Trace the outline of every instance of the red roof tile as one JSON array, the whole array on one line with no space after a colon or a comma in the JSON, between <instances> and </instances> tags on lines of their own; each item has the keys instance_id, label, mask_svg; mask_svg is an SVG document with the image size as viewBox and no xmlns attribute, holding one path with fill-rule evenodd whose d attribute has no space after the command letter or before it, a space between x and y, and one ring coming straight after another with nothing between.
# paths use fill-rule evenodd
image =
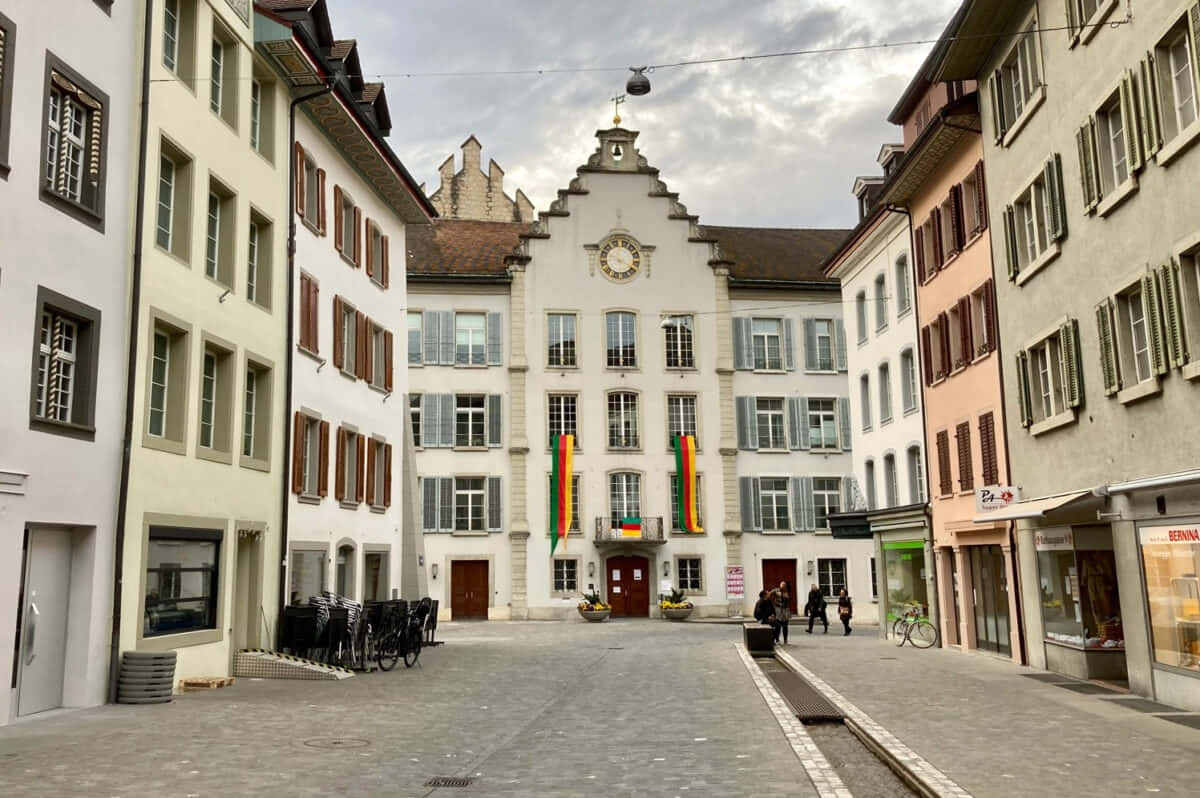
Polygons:
<instances>
[{"instance_id":1,"label":"red roof tile","mask_svg":"<svg viewBox=\"0 0 1200 798\"><path fill-rule=\"evenodd\" d=\"M839 282L825 276L822 271L823 264L851 231L844 229L806 229L731 227L703 225L700 232L717 240L723 257L732 262L730 269L732 278L746 280Z\"/></svg>"},{"instance_id":2,"label":"red roof tile","mask_svg":"<svg viewBox=\"0 0 1200 798\"><path fill-rule=\"evenodd\" d=\"M520 244L520 234L530 230L530 224L518 223L435 219L431 225L409 226L406 231L407 251L407 272L411 275L425 275L506 276L505 258Z\"/></svg>"}]
</instances>

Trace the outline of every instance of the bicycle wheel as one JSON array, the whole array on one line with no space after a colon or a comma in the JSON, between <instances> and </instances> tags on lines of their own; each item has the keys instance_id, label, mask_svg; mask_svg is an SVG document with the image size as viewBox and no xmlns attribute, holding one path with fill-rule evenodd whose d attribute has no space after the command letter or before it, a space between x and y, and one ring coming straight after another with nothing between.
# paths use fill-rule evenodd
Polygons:
<instances>
[{"instance_id":1,"label":"bicycle wheel","mask_svg":"<svg viewBox=\"0 0 1200 798\"><path fill-rule=\"evenodd\" d=\"M386 672L392 670L398 662L400 656L398 635L395 633L389 633L382 638L377 647L377 661L381 670Z\"/></svg>"},{"instance_id":2,"label":"bicycle wheel","mask_svg":"<svg viewBox=\"0 0 1200 798\"><path fill-rule=\"evenodd\" d=\"M406 667L410 668L415 665L419 657L421 648L421 636L420 632L415 630L410 632L406 641L404 651L404 660Z\"/></svg>"},{"instance_id":3,"label":"bicycle wheel","mask_svg":"<svg viewBox=\"0 0 1200 798\"><path fill-rule=\"evenodd\" d=\"M927 620L920 620L911 626L908 631L907 637L912 644L916 647L924 649L929 648L936 644L938 637L938 632L935 626Z\"/></svg>"},{"instance_id":4,"label":"bicycle wheel","mask_svg":"<svg viewBox=\"0 0 1200 798\"><path fill-rule=\"evenodd\" d=\"M892 629L893 637L897 637L903 634L903 625L905 622L905 617L903 616L895 618Z\"/></svg>"},{"instance_id":5,"label":"bicycle wheel","mask_svg":"<svg viewBox=\"0 0 1200 798\"><path fill-rule=\"evenodd\" d=\"M896 644L898 647L902 647L908 636L910 625L907 619L899 619L898 622L895 633Z\"/></svg>"}]
</instances>

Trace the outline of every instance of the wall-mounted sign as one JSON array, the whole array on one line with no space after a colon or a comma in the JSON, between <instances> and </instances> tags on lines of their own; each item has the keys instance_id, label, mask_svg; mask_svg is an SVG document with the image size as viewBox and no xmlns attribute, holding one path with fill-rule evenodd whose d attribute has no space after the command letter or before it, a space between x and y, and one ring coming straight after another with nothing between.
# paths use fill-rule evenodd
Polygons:
<instances>
[{"instance_id":1,"label":"wall-mounted sign","mask_svg":"<svg viewBox=\"0 0 1200 798\"><path fill-rule=\"evenodd\" d=\"M744 599L744 570L743 566L726 566L726 591L728 600L740 599Z\"/></svg>"},{"instance_id":2,"label":"wall-mounted sign","mask_svg":"<svg viewBox=\"0 0 1200 798\"><path fill-rule=\"evenodd\" d=\"M1008 507L1019 500L1019 493L1016 488L1008 486L990 486L976 489L977 512L988 512Z\"/></svg>"},{"instance_id":3,"label":"wall-mounted sign","mask_svg":"<svg viewBox=\"0 0 1200 798\"><path fill-rule=\"evenodd\" d=\"M1051 551L1072 550L1074 547L1072 530L1068 529L1058 531L1038 531L1034 537L1036 551Z\"/></svg>"},{"instance_id":4,"label":"wall-mounted sign","mask_svg":"<svg viewBox=\"0 0 1200 798\"><path fill-rule=\"evenodd\" d=\"M1165 526L1143 527L1139 528L1139 538L1142 545L1200 545L1200 527L1190 525L1184 526Z\"/></svg>"}]
</instances>

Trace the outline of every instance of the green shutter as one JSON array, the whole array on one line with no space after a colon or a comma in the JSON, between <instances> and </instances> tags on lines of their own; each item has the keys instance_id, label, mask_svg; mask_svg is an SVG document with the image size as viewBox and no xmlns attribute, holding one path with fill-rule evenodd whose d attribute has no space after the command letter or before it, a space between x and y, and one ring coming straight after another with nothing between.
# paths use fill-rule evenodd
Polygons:
<instances>
[{"instance_id":1,"label":"green shutter","mask_svg":"<svg viewBox=\"0 0 1200 798\"><path fill-rule=\"evenodd\" d=\"M1142 276L1142 300L1148 334L1150 341L1150 350L1153 372L1158 375L1166 374L1169 369L1162 318L1162 304L1157 281L1153 273Z\"/></svg>"},{"instance_id":2,"label":"green shutter","mask_svg":"<svg viewBox=\"0 0 1200 798\"><path fill-rule=\"evenodd\" d=\"M1001 72L997 69L989 82L990 96L992 108L993 129L995 141L1000 144L1006 131L1006 125L1002 99L1002 91Z\"/></svg>"},{"instance_id":3,"label":"green shutter","mask_svg":"<svg viewBox=\"0 0 1200 798\"><path fill-rule=\"evenodd\" d=\"M1061 157L1056 153L1045 163L1043 178L1050 215L1050 237L1052 241L1059 241L1065 237L1067 228L1066 219L1065 199L1062 180Z\"/></svg>"},{"instance_id":4,"label":"green shutter","mask_svg":"<svg viewBox=\"0 0 1200 798\"><path fill-rule=\"evenodd\" d=\"M1110 396L1116 393L1120 388L1120 375L1117 367L1115 333L1111 299L1106 299L1096 306L1096 311L1102 374L1105 395Z\"/></svg>"},{"instance_id":5,"label":"green shutter","mask_svg":"<svg viewBox=\"0 0 1200 798\"><path fill-rule=\"evenodd\" d=\"M1157 153L1161 147L1161 129L1156 70L1153 52L1147 52L1146 58L1139 63L1140 88L1139 92L1143 126L1142 135L1144 154L1147 161Z\"/></svg>"},{"instance_id":6,"label":"green shutter","mask_svg":"<svg viewBox=\"0 0 1200 798\"><path fill-rule=\"evenodd\" d=\"M1139 123L1136 105L1134 101L1133 82L1133 71L1127 69L1121 79L1119 93L1120 109L1125 130L1124 140L1128 166L1129 175L1141 169L1143 164L1142 157L1141 130L1143 126Z\"/></svg>"},{"instance_id":7,"label":"green shutter","mask_svg":"<svg viewBox=\"0 0 1200 798\"><path fill-rule=\"evenodd\" d=\"M1016 361L1017 367L1016 371L1018 403L1021 427L1031 427L1032 421L1030 386L1028 363L1028 356L1026 350L1019 350L1016 354Z\"/></svg>"},{"instance_id":8,"label":"green shutter","mask_svg":"<svg viewBox=\"0 0 1200 798\"><path fill-rule=\"evenodd\" d=\"M1016 235L1015 212L1014 207L1010 205L1005 208L1003 215L1003 227L1008 276L1009 280L1015 280L1019 269Z\"/></svg>"},{"instance_id":9,"label":"green shutter","mask_svg":"<svg viewBox=\"0 0 1200 798\"><path fill-rule=\"evenodd\" d=\"M1099 157L1097 123L1095 116L1090 116L1087 121L1087 152L1092 176L1093 198L1093 203L1098 205L1104 196L1103 185L1100 175L1100 161Z\"/></svg>"},{"instance_id":10,"label":"green shutter","mask_svg":"<svg viewBox=\"0 0 1200 798\"><path fill-rule=\"evenodd\" d=\"M1163 314L1167 329L1168 349L1172 367L1181 367L1190 361L1190 353L1188 347L1188 321L1183 313L1182 273L1179 261L1173 257L1160 268L1160 279L1162 287Z\"/></svg>"},{"instance_id":11,"label":"green shutter","mask_svg":"<svg viewBox=\"0 0 1200 798\"><path fill-rule=\"evenodd\" d=\"M1085 213L1089 213L1096 207L1095 190L1096 175L1090 154L1089 137L1089 124L1085 123L1076 133L1079 162L1081 186Z\"/></svg>"},{"instance_id":12,"label":"green shutter","mask_svg":"<svg viewBox=\"0 0 1200 798\"><path fill-rule=\"evenodd\" d=\"M1200 45L1200 2L1196 2L1188 11L1188 22L1187 31L1193 71L1193 92L1200 90L1200 53L1198 49Z\"/></svg>"},{"instance_id":13,"label":"green shutter","mask_svg":"<svg viewBox=\"0 0 1200 798\"><path fill-rule=\"evenodd\" d=\"M1070 319L1060 326L1059 339L1062 363L1064 392L1064 400L1067 408L1078 408L1082 403L1082 384L1079 366L1078 333L1078 322L1074 319Z\"/></svg>"},{"instance_id":14,"label":"green shutter","mask_svg":"<svg viewBox=\"0 0 1200 798\"><path fill-rule=\"evenodd\" d=\"M1076 36L1079 32L1079 27L1078 12L1076 4L1077 0L1065 0L1067 28L1070 40L1073 42Z\"/></svg>"}]
</instances>

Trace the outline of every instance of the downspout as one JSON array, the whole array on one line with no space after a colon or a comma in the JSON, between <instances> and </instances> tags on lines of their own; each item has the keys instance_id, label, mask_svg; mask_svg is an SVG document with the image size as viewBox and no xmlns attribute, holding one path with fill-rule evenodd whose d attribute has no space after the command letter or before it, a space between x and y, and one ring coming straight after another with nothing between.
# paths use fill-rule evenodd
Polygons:
<instances>
[{"instance_id":1,"label":"downspout","mask_svg":"<svg viewBox=\"0 0 1200 798\"><path fill-rule=\"evenodd\" d=\"M288 214L286 331L283 442L283 462L281 486L282 500L280 534L280 564L277 605L276 646L282 626L281 622L287 598L286 588L288 531L291 485L288 454L292 445L293 383L294 314L295 308L296 193L295 116L297 107L302 103L333 91L333 84L331 80L325 88L301 96L292 100L289 106L289 129L287 155L289 164L288 195L289 199Z\"/></svg>"},{"instance_id":2,"label":"downspout","mask_svg":"<svg viewBox=\"0 0 1200 798\"><path fill-rule=\"evenodd\" d=\"M139 159L134 216L133 249L130 297L130 320L127 362L127 375L120 483L115 527L113 599L111 631L108 702L116 703L118 687L125 534L129 485L136 369L139 328L145 193L147 164L150 75L150 43L152 34L153 0L147 0L145 8L139 141L137 152Z\"/></svg>"}]
</instances>

